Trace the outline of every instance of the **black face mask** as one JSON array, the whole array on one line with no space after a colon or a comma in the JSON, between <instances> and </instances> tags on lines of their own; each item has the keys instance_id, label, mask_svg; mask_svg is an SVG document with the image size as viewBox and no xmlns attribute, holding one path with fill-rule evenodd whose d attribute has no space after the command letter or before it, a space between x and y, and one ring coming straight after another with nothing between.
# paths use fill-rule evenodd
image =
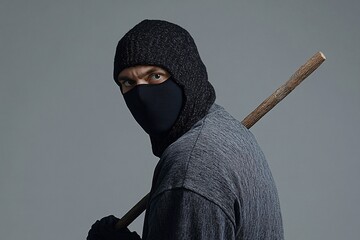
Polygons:
<instances>
[{"instance_id":1,"label":"black face mask","mask_svg":"<svg viewBox=\"0 0 360 240\"><path fill-rule=\"evenodd\" d=\"M140 126L151 136L160 136L168 132L174 124L177 119L182 108L183 100L183 95L182 90L171 78L160 84L144 84L138 85L123 95L126 103L133 116Z\"/></svg>"}]
</instances>

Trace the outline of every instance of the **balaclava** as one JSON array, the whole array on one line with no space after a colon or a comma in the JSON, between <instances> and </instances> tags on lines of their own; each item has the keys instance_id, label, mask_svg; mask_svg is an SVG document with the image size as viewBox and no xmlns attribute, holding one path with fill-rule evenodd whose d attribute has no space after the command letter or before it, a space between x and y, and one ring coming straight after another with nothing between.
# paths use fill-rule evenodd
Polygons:
<instances>
[{"instance_id":1,"label":"balaclava","mask_svg":"<svg viewBox=\"0 0 360 240\"><path fill-rule=\"evenodd\" d=\"M161 20L143 20L128 32L119 41L115 52L113 77L116 82L119 74L123 69L138 65L153 65L161 67L169 72L172 80L182 89L183 94L182 101L183 99L182 108L175 122L169 131L161 136L149 134L154 155L160 157L167 147L185 133L198 121L204 117L215 100L215 92L212 86L208 80L206 68L201 59L194 41L190 34L183 28L175 24Z\"/></svg>"}]
</instances>

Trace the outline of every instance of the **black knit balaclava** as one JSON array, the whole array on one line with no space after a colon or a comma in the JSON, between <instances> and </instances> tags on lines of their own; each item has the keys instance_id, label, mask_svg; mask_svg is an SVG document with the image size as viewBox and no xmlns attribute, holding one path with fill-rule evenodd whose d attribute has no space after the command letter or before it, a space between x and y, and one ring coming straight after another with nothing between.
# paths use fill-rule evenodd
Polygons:
<instances>
[{"instance_id":1,"label":"black knit balaclava","mask_svg":"<svg viewBox=\"0 0 360 240\"><path fill-rule=\"evenodd\" d=\"M163 136L150 136L153 151L154 155L160 157L165 149L191 128L195 123L204 117L215 100L215 92L212 86L208 80L206 68L201 59L194 41L190 34L183 28L175 24L161 20L143 20L128 32L119 41L115 52L113 77L116 82L119 74L123 69L138 65L153 65L161 67L168 71L174 81L183 89L183 107L175 123L169 132Z\"/></svg>"}]
</instances>

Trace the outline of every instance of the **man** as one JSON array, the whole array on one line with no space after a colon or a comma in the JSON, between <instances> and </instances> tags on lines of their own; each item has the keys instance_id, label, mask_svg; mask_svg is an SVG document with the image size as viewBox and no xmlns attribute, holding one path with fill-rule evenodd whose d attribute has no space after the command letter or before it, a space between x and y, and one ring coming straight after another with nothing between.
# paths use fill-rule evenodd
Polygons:
<instances>
[{"instance_id":1,"label":"man","mask_svg":"<svg viewBox=\"0 0 360 240\"><path fill-rule=\"evenodd\" d=\"M153 154L160 158L154 173L152 186L145 216L142 238L147 240L220 239L283 239L283 230L279 202L276 187L266 160L253 135L240 123L215 102L215 92L207 77L207 72L192 38L186 30L169 22L157 20L144 20L128 32L118 43L114 63L114 79L119 86L126 103L135 119L150 137ZM112 215L97 221L89 231L88 240L111 239L141 239L136 233L132 233L127 229L115 230L114 226L118 219Z\"/></svg>"}]
</instances>

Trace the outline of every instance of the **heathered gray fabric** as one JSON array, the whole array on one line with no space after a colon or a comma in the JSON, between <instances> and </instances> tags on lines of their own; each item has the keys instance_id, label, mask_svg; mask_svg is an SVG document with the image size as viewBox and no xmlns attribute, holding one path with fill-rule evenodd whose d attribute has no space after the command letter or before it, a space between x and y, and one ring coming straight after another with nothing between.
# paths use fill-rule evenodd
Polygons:
<instances>
[{"instance_id":1,"label":"heathered gray fabric","mask_svg":"<svg viewBox=\"0 0 360 240\"><path fill-rule=\"evenodd\" d=\"M263 154L251 132L218 105L214 104L204 118L198 122L185 134L167 148L161 157L155 170L150 199L146 213L143 234L143 239L151 240L172 239L248 239L283 239L283 227L277 191L270 169Z\"/></svg>"}]
</instances>

